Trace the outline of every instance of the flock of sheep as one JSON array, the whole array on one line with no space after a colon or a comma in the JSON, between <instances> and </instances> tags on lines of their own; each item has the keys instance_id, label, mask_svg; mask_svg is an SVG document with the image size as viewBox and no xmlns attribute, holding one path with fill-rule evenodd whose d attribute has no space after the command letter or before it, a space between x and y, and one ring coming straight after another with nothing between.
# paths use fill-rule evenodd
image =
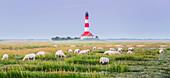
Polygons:
<instances>
[{"instance_id":1,"label":"flock of sheep","mask_svg":"<svg viewBox=\"0 0 170 78\"><path fill-rule=\"evenodd\" d=\"M27 60L33 59L34 62L36 56L45 56L45 52L43 51L41 51L36 54L33 53L25 55L25 58L24 56L23 60L24 62L27 58ZM123 50L122 46L121 48L120 46L116 52L116 49L112 48L110 48L110 50L104 52L103 55L115 55L113 54L121 55L121 53ZM76 49L75 48L74 53L78 53L78 55L86 54L90 52L90 50L89 49L80 51L80 49ZM55 58L57 55L57 57L61 57L62 59L62 57L66 58L67 57L62 50L58 50L55 54ZM105 57L101 57L99 63L105 64L109 63L109 58ZM133 54L133 52L131 52L135 49L133 47L129 47L128 50L127 54ZM103 50L103 47L100 47L96 48L98 47L93 47L93 50ZM8 59L8 54L4 54L2 60L7 59ZM164 52L163 48L160 48L159 53L161 54L165 53ZM71 49L68 50L69 53L73 53L73 50Z\"/></svg>"}]
</instances>

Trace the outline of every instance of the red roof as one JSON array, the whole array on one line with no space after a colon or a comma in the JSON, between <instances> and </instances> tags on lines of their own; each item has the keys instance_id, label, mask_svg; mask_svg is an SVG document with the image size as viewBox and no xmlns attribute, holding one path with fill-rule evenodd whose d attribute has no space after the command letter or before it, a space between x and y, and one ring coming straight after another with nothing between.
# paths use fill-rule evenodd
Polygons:
<instances>
[{"instance_id":1,"label":"red roof","mask_svg":"<svg viewBox=\"0 0 170 78\"><path fill-rule=\"evenodd\" d=\"M84 32L81 36L81 37L84 36L92 36L93 37L92 33L88 32Z\"/></svg>"}]
</instances>

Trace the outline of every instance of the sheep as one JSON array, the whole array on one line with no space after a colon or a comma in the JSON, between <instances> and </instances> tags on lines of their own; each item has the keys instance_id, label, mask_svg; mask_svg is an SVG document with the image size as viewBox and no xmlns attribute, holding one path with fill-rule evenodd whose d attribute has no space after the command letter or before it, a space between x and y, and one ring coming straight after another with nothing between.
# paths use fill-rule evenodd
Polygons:
<instances>
[{"instance_id":1,"label":"sheep","mask_svg":"<svg viewBox=\"0 0 170 78\"><path fill-rule=\"evenodd\" d=\"M98 50L103 50L103 47L98 47Z\"/></svg>"},{"instance_id":2,"label":"sheep","mask_svg":"<svg viewBox=\"0 0 170 78\"><path fill-rule=\"evenodd\" d=\"M109 62L109 58L105 57L101 57L99 63L106 64L110 63Z\"/></svg>"},{"instance_id":3,"label":"sheep","mask_svg":"<svg viewBox=\"0 0 170 78\"><path fill-rule=\"evenodd\" d=\"M147 45L136 45L136 47L145 47Z\"/></svg>"},{"instance_id":4,"label":"sheep","mask_svg":"<svg viewBox=\"0 0 170 78\"><path fill-rule=\"evenodd\" d=\"M93 50L96 50L96 47L93 47Z\"/></svg>"},{"instance_id":5,"label":"sheep","mask_svg":"<svg viewBox=\"0 0 170 78\"><path fill-rule=\"evenodd\" d=\"M31 54L27 54L23 59L24 62L26 58L27 59L29 60L29 58L33 58L33 61L35 61L35 56L37 56L33 53Z\"/></svg>"},{"instance_id":6,"label":"sheep","mask_svg":"<svg viewBox=\"0 0 170 78\"><path fill-rule=\"evenodd\" d=\"M70 45L70 47L76 47L76 45Z\"/></svg>"},{"instance_id":7,"label":"sheep","mask_svg":"<svg viewBox=\"0 0 170 78\"><path fill-rule=\"evenodd\" d=\"M74 53L79 53L80 51L80 49L75 49Z\"/></svg>"},{"instance_id":8,"label":"sheep","mask_svg":"<svg viewBox=\"0 0 170 78\"><path fill-rule=\"evenodd\" d=\"M7 59L8 59L8 54L4 54L2 60Z\"/></svg>"},{"instance_id":9,"label":"sheep","mask_svg":"<svg viewBox=\"0 0 170 78\"><path fill-rule=\"evenodd\" d=\"M160 54L164 54L164 50L162 49L160 49L159 52Z\"/></svg>"},{"instance_id":10,"label":"sheep","mask_svg":"<svg viewBox=\"0 0 170 78\"><path fill-rule=\"evenodd\" d=\"M69 53L73 53L72 49L69 49L68 51Z\"/></svg>"},{"instance_id":11,"label":"sheep","mask_svg":"<svg viewBox=\"0 0 170 78\"><path fill-rule=\"evenodd\" d=\"M62 50L58 50L55 54L55 58L56 56L60 57L58 56L66 58L66 56L63 52Z\"/></svg>"},{"instance_id":12,"label":"sheep","mask_svg":"<svg viewBox=\"0 0 170 78\"><path fill-rule=\"evenodd\" d=\"M103 55L110 55L117 54L121 55L121 53L117 51L105 51Z\"/></svg>"},{"instance_id":13,"label":"sheep","mask_svg":"<svg viewBox=\"0 0 170 78\"><path fill-rule=\"evenodd\" d=\"M134 47L129 47L128 50L130 51L134 50Z\"/></svg>"},{"instance_id":14,"label":"sheep","mask_svg":"<svg viewBox=\"0 0 170 78\"><path fill-rule=\"evenodd\" d=\"M110 51L117 51L113 48L110 48Z\"/></svg>"},{"instance_id":15,"label":"sheep","mask_svg":"<svg viewBox=\"0 0 170 78\"><path fill-rule=\"evenodd\" d=\"M53 47L58 47L58 45L53 45Z\"/></svg>"},{"instance_id":16,"label":"sheep","mask_svg":"<svg viewBox=\"0 0 170 78\"><path fill-rule=\"evenodd\" d=\"M123 48L118 48L118 51L121 52L123 51Z\"/></svg>"},{"instance_id":17,"label":"sheep","mask_svg":"<svg viewBox=\"0 0 170 78\"><path fill-rule=\"evenodd\" d=\"M115 51L106 51L102 54L104 55L108 55L113 52Z\"/></svg>"},{"instance_id":18,"label":"sheep","mask_svg":"<svg viewBox=\"0 0 170 78\"><path fill-rule=\"evenodd\" d=\"M45 56L45 52L43 51L41 51L37 53L36 56Z\"/></svg>"},{"instance_id":19,"label":"sheep","mask_svg":"<svg viewBox=\"0 0 170 78\"><path fill-rule=\"evenodd\" d=\"M122 45L114 45L117 47L125 47Z\"/></svg>"},{"instance_id":20,"label":"sheep","mask_svg":"<svg viewBox=\"0 0 170 78\"><path fill-rule=\"evenodd\" d=\"M114 52L110 52L109 55L113 55L118 54L116 55L120 55L122 54L118 51L112 51Z\"/></svg>"},{"instance_id":21,"label":"sheep","mask_svg":"<svg viewBox=\"0 0 170 78\"><path fill-rule=\"evenodd\" d=\"M127 54L131 54L130 55L134 53L132 51L128 51Z\"/></svg>"},{"instance_id":22,"label":"sheep","mask_svg":"<svg viewBox=\"0 0 170 78\"><path fill-rule=\"evenodd\" d=\"M88 50L84 50L80 51L81 52L77 55L88 54L86 53L90 52L89 48Z\"/></svg>"}]
</instances>

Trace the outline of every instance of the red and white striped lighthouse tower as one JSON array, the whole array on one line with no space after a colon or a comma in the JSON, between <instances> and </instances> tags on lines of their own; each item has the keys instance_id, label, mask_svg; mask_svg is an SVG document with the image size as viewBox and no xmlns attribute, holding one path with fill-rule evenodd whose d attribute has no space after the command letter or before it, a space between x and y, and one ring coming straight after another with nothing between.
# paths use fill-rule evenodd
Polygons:
<instances>
[{"instance_id":1,"label":"red and white striped lighthouse tower","mask_svg":"<svg viewBox=\"0 0 170 78\"><path fill-rule=\"evenodd\" d=\"M85 14L85 25L84 32L81 36L81 39L90 39L94 38L94 36L91 32L90 34L89 27L89 15L87 11Z\"/></svg>"}]
</instances>

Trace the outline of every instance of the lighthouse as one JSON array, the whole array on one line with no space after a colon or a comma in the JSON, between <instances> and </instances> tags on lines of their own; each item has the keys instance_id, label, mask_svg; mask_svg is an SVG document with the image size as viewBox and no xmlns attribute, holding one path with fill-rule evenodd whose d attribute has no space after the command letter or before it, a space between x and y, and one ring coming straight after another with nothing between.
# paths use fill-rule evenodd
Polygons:
<instances>
[{"instance_id":1,"label":"lighthouse","mask_svg":"<svg viewBox=\"0 0 170 78\"><path fill-rule=\"evenodd\" d=\"M82 40L83 39L93 39L94 37L94 36L91 32L90 34L89 27L89 15L87 11L85 14L85 20L84 33L80 36Z\"/></svg>"}]
</instances>

